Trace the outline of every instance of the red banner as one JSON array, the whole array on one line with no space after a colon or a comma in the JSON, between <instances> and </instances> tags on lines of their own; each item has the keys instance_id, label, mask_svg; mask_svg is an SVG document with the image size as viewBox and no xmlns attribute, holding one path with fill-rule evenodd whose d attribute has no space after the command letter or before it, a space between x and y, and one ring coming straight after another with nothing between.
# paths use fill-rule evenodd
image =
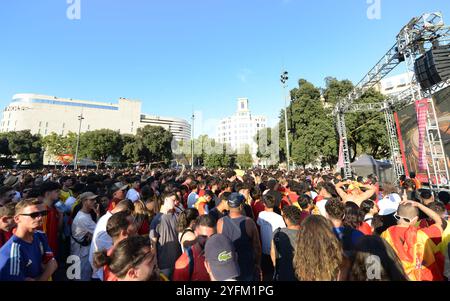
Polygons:
<instances>
[{"instance_id":1,"label":"red banner","mask_svg":"<svg viewBox=\"0 0 450 301\"><path fill-rule=\"evenodd\" d=\"M425 143L424 143L426 132L425 134L427 120L428 104L428 99L424 99L415 101L417 119L418 125L419 142L419 146L418 151L419 151L418 164L419 170L423 171L427 169L427 162L425 148Z\"/></svg>"}]
</instances>

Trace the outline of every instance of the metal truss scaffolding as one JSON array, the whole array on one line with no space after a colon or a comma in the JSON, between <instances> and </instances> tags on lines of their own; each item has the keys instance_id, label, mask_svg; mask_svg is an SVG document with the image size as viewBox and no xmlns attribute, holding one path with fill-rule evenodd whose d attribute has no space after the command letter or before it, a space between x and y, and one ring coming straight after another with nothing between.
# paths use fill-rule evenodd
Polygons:
<instances>
[{"instance_id":1,"label":"metal truss scaffolding","mask_svg":"<svg viewBox=\"0 0 450 301\"><path fill-rule=\"evenodd\" d=\"M444 147L442 141L434 104L432 97L435 93L449 86L450 80L438 84L423 91L414 73L414 65L417 58L433 47L446 45L450 44L450 27L446 26L441 13L435 12L413 18L398 34L396 43L376 64L355 87L349 95L337 103L333 112L336 116L337 128L343 146L344 174L347 178L352 176L352 171L350 165L350 151L348 146L345 122L345 114L352 112L361 112L376 111L384 113L391 154L391 160L397 179L405 173L398 140L396 125L393 116L393 112L424 98L428 99L428 107L426 127L427 146L425 147L427 157L431 158L432 164L427 164L427 173L430 185L438 188L445 187L449 188L449 174ZM391 96L384 102L368 104L354 104L362 95L377 84L402 62L406 63L407 70L413 74L410 85L410 89Z\"/></svg>"}]
</instances>

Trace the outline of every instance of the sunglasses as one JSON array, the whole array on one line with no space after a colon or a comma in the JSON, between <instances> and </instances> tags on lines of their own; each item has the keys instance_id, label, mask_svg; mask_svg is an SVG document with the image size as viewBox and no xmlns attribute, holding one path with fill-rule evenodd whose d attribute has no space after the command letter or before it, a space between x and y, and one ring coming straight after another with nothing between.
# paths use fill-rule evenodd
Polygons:
<instances>
[{"instance_id":1,"label":"sunglasses","mask_svg":"<svg viewBox=\"0 0 450 301\"><path fill-rule=\"evenodd\" d=\"M410 218L406 218L398 215L399 214L394 214L394 218L397 220L403 219L404 220L408 223L412 222L411 221L411 220Z\"/></svg>"},{"instance_id":2,"label":"sunglasses","mask_svg":"<svg viewBox=\"0 0 450 301\"><path fill-rule=\"evenodd\" d=\"M32 218L33 219L35 219L39 217L43 217L47 216L48 212L45 210L46 211L32 212L34 213L24 214L19 214L23 216L28 216Z\"/></svg>"}]
</instances>

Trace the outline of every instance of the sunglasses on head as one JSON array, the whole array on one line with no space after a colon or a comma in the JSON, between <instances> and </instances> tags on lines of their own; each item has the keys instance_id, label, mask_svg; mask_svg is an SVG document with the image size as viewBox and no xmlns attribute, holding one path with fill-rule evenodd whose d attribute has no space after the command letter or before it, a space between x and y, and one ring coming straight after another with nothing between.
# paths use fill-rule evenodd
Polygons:
<instances>
[{"instance_id":1,"label":"sunglasses on head","mask_svg":"<svg viewBox=\"0 0 450 301\"><path fill-rule=\"evenodd\" d=\"M412 222L411 221L411 220L410 218L406 218L398 215L399 214L394 214L394 218L397 220L403 219L404 220L408 223Z\"/></svg>"},{"instance_id":2,"label":"sunglasses on head","mask_svg":"<svg viewBox=\"0 0 450 301\"><path fill-rule=\"evenodd\" d=\"M23 216L28 216L32 218L33 219L35 219L39 217L43 217L47 216L47 212L48 213L45 209L45 211L33 212L34 213L24 214L19 214Z\"/></svg>"}]
</instances>

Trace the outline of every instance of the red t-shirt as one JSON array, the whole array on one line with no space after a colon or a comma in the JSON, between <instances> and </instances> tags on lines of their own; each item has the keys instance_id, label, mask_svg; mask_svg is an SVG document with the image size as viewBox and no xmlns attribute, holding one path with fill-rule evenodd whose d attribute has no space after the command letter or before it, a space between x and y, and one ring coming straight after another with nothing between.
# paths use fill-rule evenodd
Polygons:
<instances>
[{"instance_id":1,"label":"red t-shirt","mask_svg":"<svg viewBox=\"0 0 450 301\"><path fill-rule=\"evenodd\" d=\"M356 230L358 230L364 234L365 235L372 235L372 229L368 223L364 222L363 222L359 228Z\"/></svg>"},{"instance_id":2,"label":"red t-shirt","mask_svg":"<svg viewBox=\"0 0 450 301\"><path fill-rule=\"evenodd\" d=\"M253 201L251 206L252 208L255 219L255 222L258 219L259 213L265 210L265 208L263 203L261 200L256 202L254 201Z\"/></svg>"},{"instance_id":3,"label":"red t-shirt","mask_svg":"<svg viewBox=\"0 0 450 301\"><path fill-rule=\"evenodd\" d=\"M0 248L10 239L13 234L12 231L6 232L2 230L0 230Z\"/></svg>"},{"instance_id":4,"label":"red t-shirt","mask_svg":"<svg viewBox=\"0 0 450 301\"><path fill-rule=\"evenodd\" d=\"M107 211L111 212L115 207L121 200L113 198L109 203L107 210Z\"/></svg>"},{"instance_id":5,"label":"red t-shirt","mask_svg":"<svg viewBox=\"0 0 450 301\"><path fill-rule=\"evenodd\" d=\"M47 210L48 212L46 217L44 218L42 230L46 233L48 241L48 243L55 256L57 256L58 252L58 227L60 215L57 209L54 207L51 208L47 206Z\"/></svg>"},{"instance_id":6,"label":"red t-shirt","mask_svg":"<svg viewBox=\"0 0 450 301\"><path fill-rule=\"evenodd\" d=\"M324 199L324 197L320 195L317 195L314 199L313 201L314 203L315 204L320 201Z\"/></svg>"},{"instance_id":7,"label":"red t-shirt","mask_svg":"<svg viewBox=\"0 0 450 301\"><path fill-rule=\"evenodd\" d=\"M210 281L210 277L206 270L204 263L205 258L203 253L197 243L191 248L192 252L192 256L194 263L192 274L190 276L190 271L189 264L190 260L187 252L183 253L176 261L175 266L173 277L173 281Z\"/></svg>"},{"instance_id":8,"label":"red t-shirt","mask_svg":"<svg viewBox=\"0 0 450 301\"><path fill-rule=\"evenodd\" d=\"M297 202L299 197L295 192L292 192L288 190L286 190L286 193L283 195L281 203L281 209L285 207L286 206L290 206ZM288 197L289 195L289 199ZM287 196L286 194L287 193Z\"/></svg>"},{"instance_id":9,"label":"red t-shirt","mask_svg":"<svg viewBox=\"0 0 450 301\"><path fill-rule=\"evenodd\" d=\"M103 268L103 281L118 281L118 279L115 274L112 273L108 265L105 265ZM111 256L114 250L114 246L107 251L107 256Z\"/></svg>"},{"instance_id":10,"label":"red t-shirt","mask_svg":"<svg viewBox=\"0 0 450 301\"><path fill-rule=\"evenodd\" d=\"M138 234L141 235L148 235L150 231L150 227L147 217L143 222L139 230L138 229Z\"/></svg>"}]
</instances>

